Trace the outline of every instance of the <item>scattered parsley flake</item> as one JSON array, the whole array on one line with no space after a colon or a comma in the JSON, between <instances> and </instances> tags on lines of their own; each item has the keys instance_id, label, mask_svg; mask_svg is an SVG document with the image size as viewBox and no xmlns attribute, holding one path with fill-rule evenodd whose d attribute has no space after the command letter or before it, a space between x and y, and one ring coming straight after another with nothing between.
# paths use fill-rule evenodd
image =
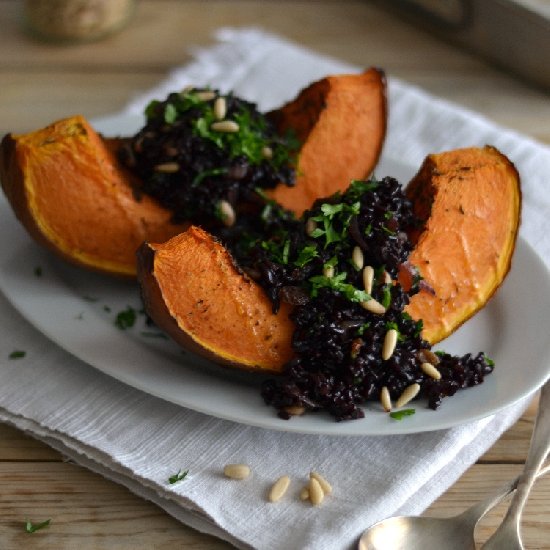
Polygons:
<instances>
[{"instance_id":1,"label":"scattered parsley flake","mask_svg":"<svg viewBox=\"0 0 550 550\"><path fill-rule=\"evenodd\" d=\"M172 124L177 120L178 112L178 111L175 105L171 103L169 103L165 106L164 115L164 119L167 124Z\"/></svg>"},{"instance_id":2,"label":"scattered parsley flake","mask_svg":"<svg viewBox=\"0 0 550 550\"><path fill-rule=\"evenodd\" d=\"M115 320L115 324L120 330L125 330L134 326L136 319L136 310L132 307L128 305L127 309L119 312Z\"/></svg>"},{"instance_id":3,"label":"scattered parsley flake","mask_svg":"<svg viewBox=\"0 0 550 550\"><path fill-rule=\"evenodd\" d=\"M181 468L177 473L173 475L168 478L168 482L171 484L174 484L181 481L185 479L189 471L189 470L182 471Z\"/></svg>"},{"instance_id":4,"label":"scattered parsley flake","mask_svg":"<svg viewBox=\"0 0 550 550\"><path fill-rule=\"evenodd\" d=\"M357 336L362 336L365 332L367 330L370 328L371 324L370 322L367 322L358 327L357 332Z\"/></svg>"},{"instance_id":5,"label":"scattered parsley flake","mask_svg":"<svg viewBox=\"0 0 550 550\"><path fill-rule=\"evenodd\" d=\"M409 408L410 409L405 409L398 411L391 412L389 415L392 418L396 420L401 420L406 417L411 416L415 414L415 409Z\"/></svg>"},{"instance_id":6,"label":"scattered parsley flake","mask_svg":"<svg viewBox=\"0 0 550 550\"><path fill-rule=\"evenodd\" d=\"M9 354L8 358L12 360L14 359L18 359L22 358L26 356L26 352L21 350L14 350Z\"/></svg>"},{"instance_id":7,"label":"scattered parsley flake","mask_svg":"<svg viewBox=\"0 0 550 550\"><path fill-rule=\"evenodd\" d=\"M485 354L484 355L485 361L488 366L493 367L495 366L495 361Z\"/></svg>"},{"instance_id":8,"label":"scattered parsley flake","mask_svg":"<svg viewBox=\"0 0 550 550\"><path fill-rule=\"evenodd\" d=\"M382 298L381 303L384 307L384 308L388 309L391 303L391 285L387 284L389 285L384 285L382 291Z\"/></svg>"},{"instance_id":9,"label":"scattered parsley flake","mask_svg":"<svg viewBox=\"0 0 550 550\"><path fill-rule=\"evenodd\" d=\"M25 524L25 531L28 533L33 533L50 525L51 519L48 519L38 524L34 524L29 520L27 520Z\"/></svg>"}]
</instances>

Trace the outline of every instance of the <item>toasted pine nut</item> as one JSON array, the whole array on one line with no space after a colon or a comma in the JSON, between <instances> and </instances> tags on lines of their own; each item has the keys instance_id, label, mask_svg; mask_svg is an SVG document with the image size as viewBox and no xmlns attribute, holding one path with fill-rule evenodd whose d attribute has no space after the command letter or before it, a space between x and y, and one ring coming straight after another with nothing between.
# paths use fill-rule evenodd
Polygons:
<instances>
[{"instance_id":1,"label":"toasted pine nut","mask_svg":"<svg viewBox=\"0 0 550 550\"><path fill-rule=\"evenodd\" d=\"M317 229L317 225L316 221L310 218L308 218L305 225L305 229L306 233L308 236L312 236L312 233Z\"/></svg>"},{"instance_id":2,"label":"toasted pine nut","mask_svg":"<svg viewBox=\"0 0 550 550\"><path fill-rule=\"evenodd\" d=\"M176 162L169 162L165 163L159 164L154 167L155 172L169 173L173 173L177 172L180 168L180 165Z\"/></svg>"},{"instance_id":3,"label":"toasted pine nut","mask_svg":"<svg viewBox=\"0 0 550 550\"><path fill-rule=\"evenodd\" d=\"M290 415L293 416L299 416L304 414L305 412L305 407L301 405L296 405L294 406L288 406L283 409Z\"/></svg>"},{"instance_id":4,"label":"toasted pine nut","mask_svg":"<svg viewBox=\"0 0 550 550\"><path fill-rule=\"evenodd\" d=\"M317 506L321 504L325 496L322 488L319 482L314 478L310 478L309 487L309 491L310 499L313 505Z\"/></svg>"},{"instance_id":5,"label":"toasted pine nut","mask_svg":"<svg viewBox=\"0 0 550 550\"><path fill-rule=\"evenodd\" d=\"M224 475L229 478L237 480L242 480L247 478L250 474L250 467L244 464L227 464L224 468Z\"/></svg>"},{"instance_id":6,"label":"toasted pine nut","mask_svg":"<svg viewBox=\"0 0 550 550\"><path fill-rule=\"evenodd\" d=\"M365 291L369 294L371 294L372 290L373 283L374 277L374 270L372 266L366 266L363 270L363 283Z\"/></svg>"},{"instance_id":7,"label":"toasted pine nut","mask_svg":"<svg viewBox=\"0 0 550 550\"><path fill-rule=\"evenodd\" d=\"M273 150L268 146L264 146L262 149L261 154L262 152L262 157L269 160L273 158Z\"/></svg>"},{"instance_id":8,"label":"toasted pine nut","mask_svg":"<svg viewBox=\"0 0 550 550\"><path fill-rule=\"evenodd\" d=\"M383 276L383 280L384 284L391 284L392 282L392 280L390 274L386 271L384 271Z\"/></svg>"},{"instance_id":9,"label":"toasted pine nut","mask_svg":"<svg viewBox=\"0 0 550 550\"><path fill-rule=\"evenodd\" d=\"M300 499L304 501L309 499L309 488L306 486L305 488L304 486L300 492Z\"/></svg>"},{"instance_id":10,"label":"toasted pine nut","mask_svg":"<svg viewBox=\"0 0 550 550\"><path fill-rule=\"evenodd\" d=\"M385 313L386 311L385 307L376 300L375 299L371 299L369 300L364 302L360 302L360 304L363 308L372 313L381 315Z\"/></svg>"},{"instance_id":11,"label":"toasted pine nut","mask_svg":"<svg viewBox=\"0 0 550 550\"><path fill-rule=\"evenodd\" d=\"M236 215L234 210L232 206L228 201L224 200L219 200L218 206L221 217L222 222L225 226L230 227L235 223L236 219Z\"/></svg>"},{"instance_id":12,"label":"toasted pine nut","mask_svg":"<svg viewBox=\"0 0 550 550\"><path fill-rule=\"evenodd\" d=\"M394 353L398 337L398 333L396 329L389 329L386 333L384 340L382 351L382 360L388 360Z\"/></svg>"},{"instance_id":13,"label":"toasted pine nut","mask_svg":"<svg viewBox=\"0 0 550 550\"><path fill-rule=\"evenodd\" d=\"M222 121L214 122L209 126L212 130L221 132L226 133L234 133L238 132L240 128L238 124L234 121L230 120L224 120Z\"/></svg>"},{"instance_id":14,"label":"toasted pine nut","mask_svg":"<svg viewBox=\"0 0 550 550\"><path fill-rule=\"evenodd\" d=\"M207 91L200 91L196 93L197 98L202 101L209 101L215 98L216 96L215 92L206 90Z\"/></svg>"},{"instance_id":15,"label":"toasted pine nut","mask_svg":"<svg viewBox=\"0 0 550 550\"><path fill-rule=\"evenodd\" d=\"M359 246L355 246L352 253L352 262L357 271L359 271L363 268L364 262L364 256L362 251L360 247Z\"/></svg>"},{"instance_id":16,"label":"toasted pine nut","mask_svg":"<svg viewBox=\"0 0 550 550\"><path fill-rule=\"evenodd\" d=\"M330 278L334 277L334 267L332 266L327 266L323 268L323 275L328 278Z\"/></svg>"},{"instance_id":17,"label":"toasted pine nut","mask_svg":"<svg viewBox=\"0 0 550 550\"><path fill-rule=\"evenodd\" d=\"M390 412L392 408L392 406L390 394L388 389L385 385L381 390L380 397L380 401L382 406L386 412Z\"/></svg>"},{"instance_id":18,"label":"toasted pine nut","mask_svg":"<svg viewBox=\"0 0 550 550\"><path fill-rule=\"evenodd\" d=\"M279 478L273 485L271 489L268 497L270 502L276 502L282 498L286 492L290 484L290 477L286 475Z\"/></svg>"},{"instance_id":19,"label":"toasted pine nut","mask_svg":"<svg viewBox=\"0 0 550 550\"><path fill-rule=\"evenodd\" d=\"M424 373L430 377L436 380L440 380L442 376L439 370L432 364L428 362L424 362L421 364L421 368Z\"/></svg>"},{"instance_id":20,"label":"toasted pine nut","mask_svg":"<svg viewBox=\"0 0 550 550\"><path fill-rule=\"evenodd\" d=\"M214 114L217 120L221 121L225 118L227 111L227 106L226 99L223 97L219 97L215 100L214 105Z\"/></svg>"},{"instance_id":21,"label":"toasted pine nut","mask_svg":"<svg viewBox=\"0 0 550 550\"><path fill-rule=\"evenodd\" d=\"M322 475L315 471L311 471L310 474L310 480L314 479L318 482L322 489L324 494L329 496L332 492L332 487L330 484Z\"/></svg>"},{"instance_id":22,"label":"toasted pine nut","mask_svg":"<svg viewBox=\"0 0 550 550\"><path fill-rule=\"evenodd\" d=\"M420 386L417 382L407 387L403 392L396 402L396 407L399 408L403 406L412 400L418 394L420 390Z\"/></svg>"}]
</instances>

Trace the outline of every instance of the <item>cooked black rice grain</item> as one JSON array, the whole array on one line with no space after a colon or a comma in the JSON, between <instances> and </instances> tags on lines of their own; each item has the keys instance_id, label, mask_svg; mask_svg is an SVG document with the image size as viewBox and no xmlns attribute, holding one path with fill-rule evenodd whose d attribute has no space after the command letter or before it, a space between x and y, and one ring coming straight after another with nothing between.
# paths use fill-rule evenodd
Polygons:
<instances>
[{"instance_id":1,"label":"cooked black rice grain","mask_svg":"<svg viewBox=\"0 0 550 550\"><path fill-rule=\"evenodd\" d=\"M410 203L395 178L353 182L348 191L317 202L302 218L300 227L284 231L253 249L251 265L273 302L275 312L284 300L294 305L292 319L296 326L292 343L296 357L286 365L283 376L264 382L261 392L265 402L275 408L281 418L290 419L286 407L302 406L311 411L327 410L336 420L356 419L365 416L361 405L370 400L378 401L382 387L386 386L395 401L410 384L417 383L422 387L419 397L427 398L429 407L436 409L444 397L452 395L459 389L479 384L493 369L491 361L483 354L460 357L443 354L437 367L443 376L440 380L431 379L422 370L418 351L431 348L421 337L422 323L414 321L403 311L411 295L417 292L421 279L418 275L412 288L406 291L398 284L387 284L384 279L384 271L395 281L412 248L406 233L418 225ZM375 279L371 296L386 307L386 314L378 315L365 310L359 303L365 300L361 271L353 266L351 259L354 246L360 246L366 264L375 268ZM395 350L388 360L381 359L385 334L391 328L397 329L399 336ZM305 228L308 218L315 221L318 230L308 235ZM328 264L334 269L332 278L322 274Z\"/></svg>"}]
</instances>

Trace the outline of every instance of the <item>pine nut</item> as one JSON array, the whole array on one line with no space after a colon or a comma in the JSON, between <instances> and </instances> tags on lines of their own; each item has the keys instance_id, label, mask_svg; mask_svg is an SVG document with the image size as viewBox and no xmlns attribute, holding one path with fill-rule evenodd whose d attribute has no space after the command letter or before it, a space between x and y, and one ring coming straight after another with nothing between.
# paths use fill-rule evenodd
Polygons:
<instances>
[{"instance_id":1,"label":"pine nut","mask_svg":"<svg viewBox=\"0 0 550 550\"><path fill-rule=\"evenodd\" d=\"M309 488L306 486L305 488L304 486L300 492L300 499L303 501L308 500L310 495L309 494Z\"/></svg>"},{"instance_id":2,"label":"pine nut","mask_svg":"<svg viewBox=\"0 0 550 550\"><path fill-rule=\"evenodd\" d=\"M262 157L269 160L273 158L273 150L268 146L264 146L262 149L261 154L262 152Z\"/></svg>"},{"instance_id":3,"label":"pine nut","mask_svg":"<svg viewBox=\"0 0 550 550\"><path fill-rule=\"evenodd\" d=\"M214 114L217 120L221 121L225 118L227 111L227 103L225 98L223 97L219 97L215 100L214 105Z\"/></svg>"},{"instance_id":4,"label":"pine nut","mask_svg":"<svg viewBox=\"0 0 550 550\"><path fill-rule=\"evenodd\" d=\"M386 412L390 412L392 408L392 406L390 394L388 389L385 385L381 390L380 397L380 401L383 408Z\"/></svg>"},{"instance_id":5,"label":"pine nut","mask_svg":"<svg viewBox=\"0 0 550 550\"><path fill-rule=\"evenodd\" d=\"M216 93L215 92L206 90L207 91L200 91L196 93L197 98L201 101L209 101L215 98L216 97Z\"/></svg>"},{"instance_id":6,"label":"pine nut","mask_svg":"<svg viewBox=\"0 0 550 550\"><path fill-rule=\"evenodd\" d=\"M406 388L396 402L396 407L398 408L402 407L408 403L417 396L420 390L420 386L418 383L414 383Z\"/></svg>"},{"instance_id":7,"label":"pine nut","mask_svg":"<svg viewBox=\"0 0 550 550\"><path fill-rule=\"evenodd\" d=\"M365 291L369 294L371 294L372 290L373 283L374 277L374 270L372 266L366 266L363 270L363 283Z\"/></svg>"},{"instance_id":8,"label":"pine nut","mask_svg":"<svg viewBox=\"0 0 550 550\"><path fill-rule=\"evenodd\" d=\"M384 284L390 284L392 283L392 279L390 275L387 271L384 271L383 276L383 280Z\"/></svg>"},{"instance_id":9,"label":"pine nut","mask_svg":"<svg viewBox=\"0 0 550 550\"><path fill-rule=\"evenodd\" d=\"M308 236L312 236L312 233L317 229L317 225L316 221L310 218L306 221L305 228L306 233Z\"/></svg>"},{"instance_id":10,"label":"pine nut","mask_svg":"<svg viewBox=\"0 0 550 550\"><path fill-rule=\"evenodd\" d=\"M232 206L228 201L224 200L219 200L218 206L221 217L222 222L225 226L229 227L233 226L236 220L236 215L234 210Z\"/></svg>"},{"instance_id":11,"label":"pine nut","mask_svg":"<svg viewBox=\"0 0 550 550\"><path fill-rule=\"evenodd\" d=\"M395 350L397 342L398 337L398 333L396 329L389 329L386 333L384 340L382 351L382 360L388 360L392 356Z\"/></svg>"},{"instance_id":12,"label":"pine nut","mask_svg":"<svg viewBox=\"0 0 550 550\"><path fill-rule=\"evenodd\" d=\"M224 120L222 121L214 122L209 126L212 130L224 133L235 133L239 131L240 127L236 122L229 120Z\"/></svg>"},{"instance_id":13,"label":"pine nut","mask_svg":"<svg viewBox=\"0 0 550 550\"><path fill-rule=\"evenodd\" d=\"M355 246L352 253L352 262L357 271L359 271L363 268L364 262L364 256L362 251L360 247L359 246Z\"/></svg>"},{"instance_id":14,"label":"pine nut","mask_svg":"<svg viewBox=\"0 0 550 550\"><path fill-rule=\"evenodd\" d=\"M169 162L165 163L159 164L154 167L155 172L168 173L173 173L177 172L180 168L179 164L175 162Z\"/></svg>"},{"instance_id":15,"label":"pine nut","mask_svg":"<svg viewBox=\"0 0 550 550\"><path fill-rule=\"evenodd\" d=\"M317 506L321 504L325 496L322 488L319 482L315 478L311 478L309 484L309 491L310 499L313 505Z\"/></svg>"},{"instance_id":16,"label":"pine nut","mask_svg":"<svg viewBox=\"0 0 550 550\"><path fill-rule=\"evenodd\" d=\"M363 308L372 313L381 315L385 313L386 311L385 307L376 300L375 299L371 299L369 300L364 302L360 302L360 304Z\"/></svg>"},{"instance_id":17,"label":"pine nut","mask_svg":"<svg viewBox=\"0 0 550 550\"><path fill-rule=\"evenodd\" d=\"M290 484L290 478L286 475L279 478L273 485L271 489L268 497L270 502L276 502L282 498L286 492Z\"/></svg>"},{"instance_id":18,"label":"pine nut","mask_svg":"<svg viewBox=\"0 0 550 550\"><path fill-rule=\"evenodd\" d=\"M290 415L293 416L299 416L304 414L305 412L305 407L301 405L296 405L294 406L288 406L283 409Z\"/></svg>"},{"instance_id":19,"label":"pine nut","mask_svg":"<svg viewBox=\"0 0 550 550\"><path fill-rule=\"evenodd\" d=\"M242 480L247 478L250 474L250 469L248 465L242 464L227 464L224 468L224 475L229 478L237 480Z\"/></svg>"},{"instance_id":20,"label":"pine nut","mask_svg":"<svg viewBox=\"0 0 550 550\"><path fill-rule=\"evenodd\" d=\"M332 487L330 484L322 475L315 471L311 471L310 474L310 480L314 479L318 482L322 489L324 494L329 496L332 492Z\"/></svg>"},{"instance_id":21,"label":"pine nut","mask_svg":"<svg viewBox=\"0 0 550 550\"><path fill-rule=\"evenodd\" d=\"M424 373L430 377L436 380L440 380L442 376L439 370L432 364L428 362L424 362L421 364L421 368Z\"/></svg>"},{"instance_id":22,"label":"pine nut","mask_svg":"<svg viewBox=\"0 0 550 550\"><path fill-rule=\"evenodd\" d=\"M334 277L334 266L327 266L323 268L323 275L328 278L330 278Z\"/></svg>"}]
</instances>

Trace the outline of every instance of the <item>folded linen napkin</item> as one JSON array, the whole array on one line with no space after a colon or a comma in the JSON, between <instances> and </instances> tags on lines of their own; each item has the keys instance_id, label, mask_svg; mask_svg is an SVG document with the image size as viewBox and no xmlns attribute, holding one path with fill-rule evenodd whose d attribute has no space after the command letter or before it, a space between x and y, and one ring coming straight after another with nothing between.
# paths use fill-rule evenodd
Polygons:
<instances>
[{"instance_id":1,"label":"folded linen napkin","mask_svg":"<svg viewBox=\"0 0 550 550\"><path fill-rule=\"evenodd\" d=\"M352 547L363 529L389 514L418 514L451 485L520 415L526 403L519 403L493 417L446 430L411 435L347 438L275 432L216 419L163 401L110 378L60 349L21 318L4 297L0 297L0 355L5 358L14 348L28 351L24 361L0 361L0 420L26 430L84 466L128 487L131 491L154 502L180 521L229 541L239 548L283 549L296 548L336 549ZM471 144L493 143L511 157L523 173L531 174L524 188L524 237L536 247L548 266L550 262L550 223L545 215L550 211L550 197L539 192L550 169L550 150L529 139L496 126L477 115L430 96L395 79L389 79L390 122L387 149L406 162L418 165L426 153ZM326 58L258 30L221 29L217 34L218 45L195 52L194 62L173 72L160 87L131 102L128 110L141 113L145 102L190 83L210 85L255 100L262 109L268 109L293 96L303 85L326 74L358 70L335 60ZM312 468L322 472L336 486L333 496L318 509L304 504L296 496ZM295 480L283 505L267 504L265 494L274 480L285 473ZM254 475L243 483L227 482L220 473L225 463L244 462L250 465ZM171 486L166 480L181 468L190 470L187 479Z\"/></svg>"}]
</instances>

